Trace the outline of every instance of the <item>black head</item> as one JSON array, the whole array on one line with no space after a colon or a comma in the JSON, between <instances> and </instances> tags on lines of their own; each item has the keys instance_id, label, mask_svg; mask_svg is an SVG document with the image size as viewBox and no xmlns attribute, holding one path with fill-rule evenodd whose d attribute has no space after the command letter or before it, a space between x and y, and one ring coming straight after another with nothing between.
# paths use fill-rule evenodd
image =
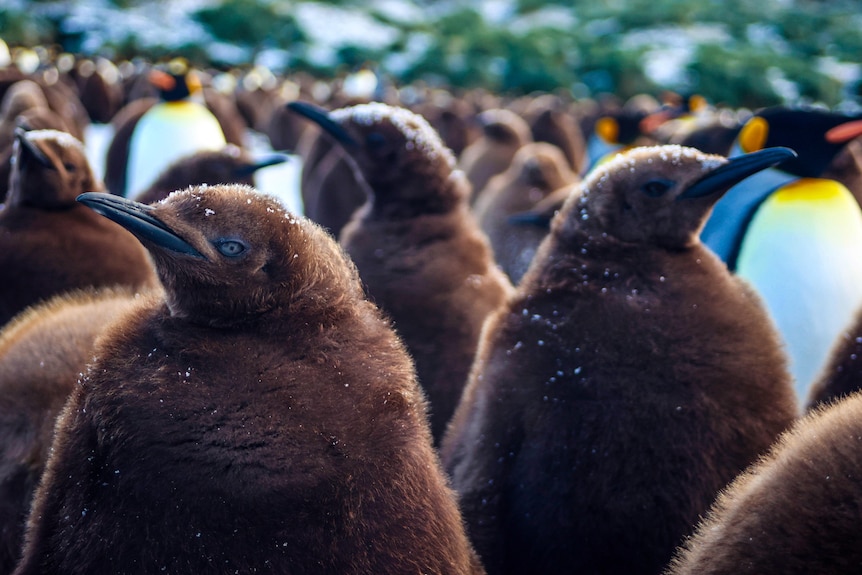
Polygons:
<instances>
[{"instance_id":1,"label":"black head","mask_svg":"<svg viewBox=\"0 0 862 575\"><path fill-rule=\"evenodd\" d=\"M862 134L859 128L860 116L850 116L817 109L810 109L779 107L772 107L759 112L744 125L738 136L737 141L742 151L747 153L770 147L781 146L793 148L799 156L781 164L781 170L802 177L820 177L834 159L843 149L849 141Z\"/></svg>"},{"instance_id":2,"label":"black head","mask_svg":"<svg viewBox=\"0 0 862 575\"><path fill-rule=\"evenodd\" d=\"M175 59L165 65L155 68L149 72L148 80L158 89L161 100L168 102L179 101L201 92L202 86L200 79L196 71L190 68L183 59Z\"/></svg>"}]
</instances>

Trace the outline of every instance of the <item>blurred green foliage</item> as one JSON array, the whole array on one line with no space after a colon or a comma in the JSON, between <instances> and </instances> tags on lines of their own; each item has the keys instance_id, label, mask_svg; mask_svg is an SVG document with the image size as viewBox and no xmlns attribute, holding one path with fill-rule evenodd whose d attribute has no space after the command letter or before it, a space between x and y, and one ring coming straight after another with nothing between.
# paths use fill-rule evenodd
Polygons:
<instances>
[{"instance_id":1,"label":"blurred green foliage","mask_svg":"<svg viewBox=\"0 0 862 575\"><path fill-rule=\"evenodd\" d=\"M483 87L493 91L517 94L535 91L612 92L623 98L644 92L656 94L663 89L702 93L714 102L754 108L795 99L832 105L858 96L860 83L848 65L859 64L862 50L862 8L857 0L610 0L599 2L551 0L516 0L504 6L510 13L489 19L479 1L455 3L430 0L415 0L411 7L427 14L427 19L405 23L377 6L356 0L330 0L324 3L352 10L363 10L378 22L398 30L397 38L386 47L343 44L335 52L335 61L324 66L310 58L313 33L303 30L293 15L298 0L213 0L212 4L190 15L216 40L242 48L253 56L266 48L280 48L290 53L290 67L333 76L372 60L385 73L388 56L404 56L393 80L403 83L426 79L459 87ZM56 13L48 18L9 8L0 8L0 35L10 43L30 44L63 41ZM159 55L160 48L144 48L134 39L122 40L109 48L117 55L133 52L152 57ZM187 45L178 50L196 61L207 58L206 47ZM428 39L419 54L410 51L411 37L417 34ZM118 7L136 6L162 0L108 0ZM657 60L665 50L684 55L679 63ZM663 76L668 85L657 85L655 69L667 71L672 66L682 67ZM698 35L705 29L714 32L708 37ZM823 60L844 65L826 67ZM644 44L643 36L658 45ZM557 17L563 10L567 18Z\"/></svg>"}]
</instances>

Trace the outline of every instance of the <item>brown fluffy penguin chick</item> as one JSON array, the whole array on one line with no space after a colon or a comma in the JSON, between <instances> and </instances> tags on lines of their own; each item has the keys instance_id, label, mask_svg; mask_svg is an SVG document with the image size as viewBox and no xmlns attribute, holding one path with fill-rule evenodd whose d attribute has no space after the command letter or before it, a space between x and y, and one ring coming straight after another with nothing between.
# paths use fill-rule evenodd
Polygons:
<instances>
[{"instance_id":1,"label":"brown fluffy penguin chick","mask_svg":"<svg viewBox=\"0 0 862 575\"><path fill-rule=\"evenodd\" d=\"M524 113L530 127L533 140L537 142L547 142L556 146L561 150L571 170L578 175L586 171L587 163L586 143L580 127L574 115L569 113L564 102L558 96L550 94L544 94L533 99L528 105Z\"/></svg>"},{"instance_id":2,"label":"brown fluffy penguin chick","mask_svg":"<svg viewBox=\"0 0 862 575\"><path fill-rule=\"evenodd\" d=\"M811 386L806 403L806 412L812 411L819 407L824 406L862 389L862 309L857 314L853 323L839 338L834 345L829 359L816 382Z\"/></svg>"},{"instance_id":3,"label":"brown fluffy penguin chick","mask_svg":"<svg viewBox=\"0 0 862 575\"><path fill-rule=\"evenodd\" d=\"M862 488L858 479L862 476L862 395L855 394L827 408L817 409L803 419L776 444L768 455L741 475L719 496L695 535L677 553L666 575L743 575L854 575L859 573L862 562L862 539L859 528L862 517Z\"/></svg>"},{"instance_id":4,"label":"brown fluffy penguin chick","mask_svg":"<svg viewBox=\"0 0 862 575\"><path fill-rule=\"evenodd\" d=\"M82 290L61 294L40 305L32 306L16 316L0 332L0 573L10 573L19 559L26 519L33 493L48 457L55 421L85 366L92 358L94 341L104 327L134 303L132 290L108 288L103 290Z\"/></svg>"},{"instance_id":5,"label":"brown fluffy penguin chick","mask_svg":"<svg viewBox=\"0 0 862 575\"><path fill-rule=\"evenodd\" d=\"M675 146L636 149L596 169L568 199L513 298L487 321L467 388L441 447L441 457L459 495L468 531L489 573L555 573L658 574L722 487L767 449L796 416L796 402L779 339L758 297L697 239L713 203L731 184L792 154L774 149L730 160Z\"/></svg>"},{"instance_id":6,"label":"brown fluffy penguin chick","mask_svg":"<svg viewBox=\"0 0 862 575\"><path fill-rule=\"evenodd\" d=\"M493 108L480 113L477 118L482 126L482 135L465 148L458 158L458 166L465 174L472 188L471 204L477 200L492 177L507 170L515 154L521 146L533 140L529 125L523 118L514 112L503 108Z\"/></svg>"},{"instance_id":7,"label":"brown fluffy penguin chick","mask_svg":"<svg viewBox=\"0 0 862 575\"><path fill-rule=\"evenodd\" d=\"M438 443L462 393L485 318L505 301L513 288L494 262L490 246L468 207L469 186L460 171L453 170L454 158L424 118L407 110L378 103L349 107L330 113L295 102L293 108L317 121L344 144L366 188L367 200L343 230L339 240L355 263L371 298L393 319L395 329L402 337L416 363L419 380L429 398L432 433Z\"/></svg>"},{"instance_id":8,"label":"brown fluffy penguin chick","mask_svg":"<svg viewBox=\"0 0 862 575\"><path fill-rule=\"evenodd\" d=\"M525 144L516 154L509 169L491 179L483 193L474 206L474 212L481 227L490 240L496 262L514 283L518 283L530 264L539 244L535 226L516 225L509 220L512 215L529 210L553 192L577 182L579 178L569 167L566 159L558 147L542 142Z\"/></svg>"},{"instance_id":9,"label":"brown fluffy penguin chick","mask_svg":"<svg viewBox=\"0 0 862 575\"><path fill-rule=\"evenodd\" d=\"M0 326L30 305L64 291L91 286L124 285L139 289L157 286L158 281L146 251L135 238L119 226L100 217L74 200L80 193L100 189L101 185L93 175L83 144L68 133L52 130L20 131L17 136L15 162L10 182L10 190L5 206L0 212L0 272L4 280L0 283Z\"/></svg>"},{"instance_id":10,"label":"brown fluffy penguin chick","mask_svg":"<svg viewBox=\"0 0 862 575\"><path fill-rule=\"evenodd\" d=\"M344 150L313 125L304 131L297 148L297 154L302 158L301 184L301 193L305 215L328 230L335 238L339 237L342 229L366 199L361 185L357 183L354 171L346 159Z\"/></svg>"},{"instance_id":11,"label":"brown fluffy penguin chick","mask_svg":"<svg viewBox=\"0 0 862 575\"><path fill-rule=\"evenodd\" d=\"M107 194L83 194L81 201L134 232L153 254L166 297L146 299L99 337L93 360L59 418L52 453L33 502L22 560L14 573L250 573L255 572L341 574L394 573L476 574L483 572L466 537L456 503L431 443L423 396L405 348L377 307L365 299L356 269L337 244L321 227L285 211L278 199L239 185L192 187L151 206Z\"/></svg>"},{"instance_id":12,"label":"brown fluffy penguin chick","mask_svg":"<svg viewBox=\"0 0 862 575\"><path fill-rule=\"evenodd\" d=\"M195 185L242 184L254 186L254 173L259 169L287 161L288 157L282 154L274 154L257 161L247 152L232 144L228 144L223 149L215 151L200 151L179 159L167 167L151 186L135 197L136 201L147 204L162 200L172 192Z\"/></svg>"}]
</instances>

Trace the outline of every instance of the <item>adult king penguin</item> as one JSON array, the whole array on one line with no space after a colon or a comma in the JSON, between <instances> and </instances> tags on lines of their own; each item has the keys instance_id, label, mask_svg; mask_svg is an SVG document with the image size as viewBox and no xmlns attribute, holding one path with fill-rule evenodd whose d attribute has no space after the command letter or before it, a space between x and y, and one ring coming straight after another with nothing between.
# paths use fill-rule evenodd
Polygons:
<instances>
[{"instance_id":1,"label":"adult king penguin","mask_svg":"<svg viewBox=\"0 0 862 575\"><path fill-rule=\"evenodd\" d=\"M441 457L458 493L469 533L490 574L541 573L658 574L721 488L759 456L796 417L796 404L778 337L756 294L701 244L697 236L712 205L734 182L794 155L788 149L771 149L729 160L678 146L636 148L597 168L569 196L512 299L487 321L470 379L441 447Z\"/></svg>"},{"instance_id":2,"label":"adult king penguin","mask_svg":"<svg viewBox=\"0 0 862 575\"><path fill-rule=\"evenodd\" d=\"M145 112L137 122L131 135L129 146L125 196L134 197L150 186L155 180L171 163L194 152L207 150L214 151L223 148L226 143L225 135L217 118L204 104L201 83L195 70L189 68L183 60L171 60L164 69L157 68L150 71L150 79L159 89L161 101Z\"/></svg>"},{"instance_id":3,"label":"adult king penguin","mask_svg":"<svg viewBox=\"0 0 862 575\"><path fill-rule=\"evenodd\" d=\"M407 110L378 103L353 106L330 112L311 104L292 101L290 108L314 121L344 146L368 199L342 231L339 240L356 264L370 297L392 318L396 329L416 362L417 374L430 402L432 434L439 441L459 400L470 369L485 318L498 307L513 290L508 279L495 264L491 247L467 204L471 189L462 172L454 169L454 157L423 117Z\"/></svg>"},{"instance_id":4,"label":"adult king penguin","mask_svg":"<svg viewBox=\"0 0 862 575\"><path fill-rule=\"evenodd\" d=\"M261 572L354 575L373 573L482 574L482 569L466 537L456 503L431 443L423 396L406 350L378 309L366 299L354 265L322 227L286 211L278 200L241 185L191 187L151 206L109 194L85 193L78 200L128 229L150 250L166 294L144 298L101 336L94 351L94 358L59 418L52 451L30 513L22 560L14 573L203 573L224 574Z\"/></svg>"},{"instance_id":5,"label":"adult king penguin","mask_svg":"<svg viewBox=\"0 0 862 575\"><path fill-rule=\"evenodd\" d=\"M831 161L859 131L841 127L858 125L854 118L825 111L776 107L761 111L749 120L740 131L734 155L773 146L789 146L798 152L798 157L757 175L731 189L716 205L702 235L703 241L724 260L732 271L749 281L761 295L786 344L798 399L804 401L815 378L825 365L831 348L862 304L862 210L848 189L837 181L820 177Z\"/></svg>"}]
</instances>

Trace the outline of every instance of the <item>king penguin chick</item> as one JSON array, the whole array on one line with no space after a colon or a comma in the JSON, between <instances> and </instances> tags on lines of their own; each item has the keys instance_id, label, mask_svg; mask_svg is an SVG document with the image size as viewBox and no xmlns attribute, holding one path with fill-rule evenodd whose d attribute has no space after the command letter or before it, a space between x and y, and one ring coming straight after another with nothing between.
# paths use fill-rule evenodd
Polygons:
<instances>
[{"instance_id":1,"label":"king penguin chick","mask_svg":"<svg viewBox=\"0 0 862 575\"><path fill-rule=\"evenodd\" d=\"M287 161L289 157L284 154L271 154L255 160L250 153L232 144L228 144L223 149L215 151L199 151L178 159L164 170L153 184L133 199L141 203L147 204L162 200L174 191L184 189L190 186L204 184L212 185L236 183L255 186L254 176L257 170Z\"/></svg>"},{"instance_id":2,"label":"king penguin chick","mask_svg":"<svg viewBox=\"0 0 862 575\"><path fill-rule=\"evenodd\" d=\"M731 189L717 204L704 229L703 241L725 261L731 270L748 281L760 294L785 343L799 401L804 401L817 375L824 367L834 343L849 324L862 303L862 210L848 189L838 181L820 177L847 142L828 138L829 134L855 122L856 118L818 110L775 107L762 110L748 121L741 130L732 156L774 146L788 146L798 151L798 157L779 166L765 171ZM859 132L849 130L846 139Z\"/></svg>"},{"instance_id":3,"label":"king penguin chick","mask_svg":"<svg viewBox=\"0 0 862 575\"><path fill-rule=\"evenodd\" d=\"M492 108L482 112L476 117L482 127L482 135L465 148L458 158L458 166L465 174L472 188L470 204L474 204L492 177L508 169L515 154L521 146L532 141L532 135L529 125L521 116L510 110L503 108Z\"/></svg>"},{"instance_id":4,"label":"king penguin chick","mask_svg":"<svg viewBox=\"0 0 862 575\"><path fill-rule=\"evenodd\" d=\"M677 553L667 575L806 575L810 574L853 575L858 573L862 564L862 548L859 527L862 516L859 505L862 495L859 479L862 475L862 395L855 394L826 409L819 409L798 422L792 430L783 435L768 455L741 475L719 496L694 536Z\"/></svg>"},{"instance_id":5,"label":"king penguin chick","mask_svg":"<svg viewBox=\"0 0 862 575\"><path fill-rule=\"evenodd\" d=\"M441 458L454 483L471 537L490 574L539 573L657 574L721 488L761 454L795 420L796 406L784 356L776 334L757 296L698 241L698 233L712 205L731 184L793 154L787 149L767 150L731 161L678 146L637 148L599 167L569 196L512 299L487 321L470 380L441 447Z\"/></svg>"},{"instance_id":6,"label":"king penguin chick","mask_svg":"<svg viewBox=\"0 0 862 575\"><path fill-rule=\"evenodd\" d=\"M26 519L34 491L48 457L55 421L85 366L91 360L94 341L104 328L134 302L134 294L128 288L106 288L101 290L77 290L60 294L41 304L32 306L17 315L0 330L0 573L10 574L20 555Z\"/></svg>"},{"instance_id":7,"label":"king penguin chick","mask_svg":"<svg viewBox=\"0 0 862 575\"><path fill-rule=\"evenodd\" d=\"M98 340L93 360L59 418L50 458L34 500L18 575L41 573L249 573L254 572L344 574L391 573L479 574L483 571L466 538L455 500L432 446L423 398L407 351L378 309L365 298L354 265L321 227L285 211L278 200L241 185L191 187L151 206L108 194L83 194L80 201L127 228L150 250L165 290L164 297L148 297L107 330Z\"/></svg>"},{"instance_id":8,"label":"king penguin chick","mask_svg":"<svg viewBox=\"0 0 862 575\"><path fill-rule=\"evenodd\" d=\"M83 144L68 133L52 130L19 131L17 133L15 163L10 181L10 190L7 202L0 212L0 268L3 280L0 284L0 326L28 306L64 291L91 286L125 285L137 289L148 289L159 284L147 251L125 230L77 203L74 199L82 192L101 189L101 185L92 173Z\"/></svg>"},{"instance_id":9,"label":"king penguin chick","mask_svg":"<svg viewBox=\"0 0 862 575\"><path fill-rule=\"evenodd\" d=\"M219 150L226 145L225 135L216 116L207 109L202 94L202 86L195 70L189 68L181 62L172 61L165 70L152 69L150 78L160 89L161 101L145 112L136 123L129 142L128 162L125 193L125 197L134 197L148 187L166 167L178 159L193 152L205 150Z\"/></svg>"},{"instance_id":10,"label":"king penguin chick","mask_svg":"<svg viewBox=\"0 0 862 575\"><path fill-rule=\"evenodd\" d=\"M473 208L480 226L487 235L493 250L495 260L513 283L517 284L527 269L543 236L536 235L536 226L517 225L509 220L512 215L528 211L554 191L574 184L580 178L570 169L566 158L557 146L543 142L525 144L516 154L509 169L491 179Z\"/></svg>"},{"instance_id":11,"label":"king penguin chick","mask_svg":"<svg viewBox=\"0 0 862 575\"><path fill-rule=\"evenodd\" d=\"M423 118L407 110L378 103L348 107L330 113L307 103L295 102L288 106L313 120L345 146L368 198L344 229L339 240L356 264L369 295L391 318L415 361L419 378L430 402L432 434L439 441L453 412L463 389L485 318L505 300L512 290L510 282L494 263L490 246L468 206L469 186L461 172L453 169L454 157Z\"/></svg>"}]
</instances>

